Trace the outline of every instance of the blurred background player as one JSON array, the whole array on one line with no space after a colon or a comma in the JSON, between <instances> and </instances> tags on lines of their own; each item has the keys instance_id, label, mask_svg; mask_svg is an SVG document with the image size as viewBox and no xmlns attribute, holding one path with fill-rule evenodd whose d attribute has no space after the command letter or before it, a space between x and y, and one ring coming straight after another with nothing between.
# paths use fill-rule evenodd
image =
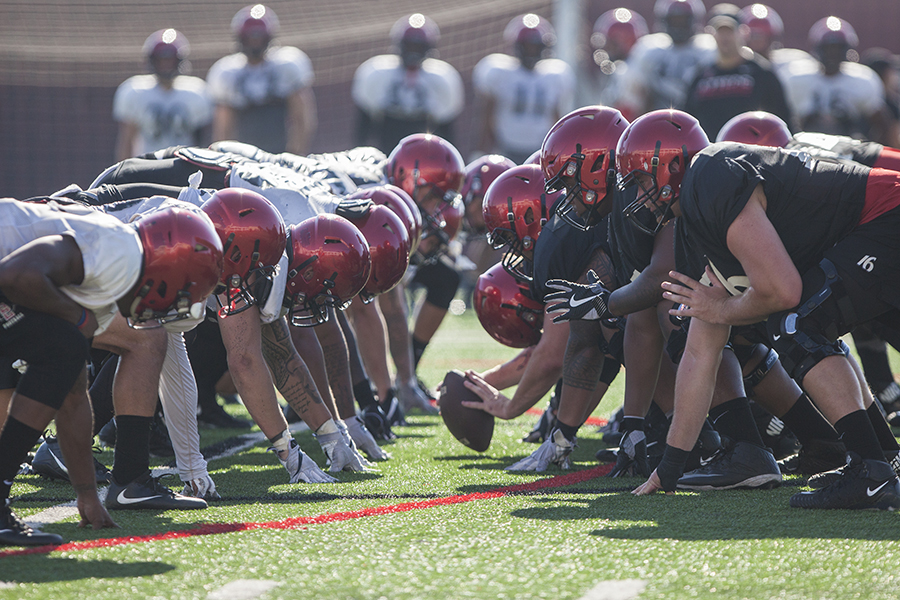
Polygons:
<instances>
[{"instance_id":1,"label":"blurred background player","mask_svg":"<svg viewBox=\"0 0 900 600\"><path fill-rule=\"evenodd\" d=\"M405 137L414 133L433 133L452 141L454 122L462 111L464 103L463 86L459 73L448 63L436 58L440 34L438 26L432 19L419 13L402 17L391 27L390 36L394 53L372 57L360 65L353 76L352 97L357 109L355 145L373 145L387 154Z\"/></svg>"},{"instance_id":2,"label":"blurred background player","mask_svg":"<svg viewBox=\"0 0 900 600\"><path fill-rule=\"evenodd\" d=\"M860 62L873 70L880 78L884 87L887 122L885 124L885 130L881 136L887 145L895 148L900 147L900 58L884 48L871 48L862 53Z\"/></svg>"},{"instance_id":3,"label":"blurred background player","mask_svg":"<svg viewBox=\"0 0 900 600\"><path fill-rule=\"evenodd\" d=\"M625 92L623 81L628 68L627 60L635 43L649 32L646 22L640 14L626 8L616 8L603 13L595 22L590 40L592 52L576 84L576 105L581 106L600 104L613 107L626 109L636 103L623 98Z\"/></svg>"},{"instance_id":4,"label":"blurred background player","mask_svg":"<svg viewBox=\"0 0 900 600\"><path fill-rule=\"evenodd\" d=\"M760 60L744 47L748 27L739 22L739 8L732 4L720 4L713 7L707 29L714 36L717 47L715 62L701 67L687 90L684 109L698 120L709 138L714 139L722 126L735 115L752 110L763 110L775 114L788 123L791 118L781 83L766 61Z\"/></svg>"},{"instance_id":5,"label":"blurred background player","mask_svg":"<svg viewBox=\"0 0 900 600\"><path fill-rule=\"evenodd\" d=\"M654 15L659 32L642 37L632 49L627 76L627 92L631 101L636 105L628 110L636 116L657 109L683 106L687 89L699 66L715 61L716 43L712 36L700 32L705 21L706 10L702 0L658 0L654 6Z\"/></svg>"},{"instance_id":6,"label":"blurred background player","mask_svg":"<svg viewBox=\"0 0 900 600\"><path fill-rule=\"evenodd\" d=\"M547 57L556 42L556 34L550 22L534 13L516 16L504 30L503 37L513 54L491 54L480 60L473 71L473 83L476 93L476 118L481 125L477 151L481 153L500 153L520 165L539 148L545 134L572 103L575 83L574 73L564 61Z\"/></svg>"},{"instance_id":7,"label":"blurred background player","mask_svg":"<svg viewBox=\"0 0 900 600\"><path fill-rule=\"evenodd\" d=\"M189 43L183 34L173 28L156 31L148 37L143 46L143 54L149 65L151 74L133 76L119 86L113 99L113 116L119 124L115 155L117 161L176 145L203 145L209 134L207 129L212 120L212 105L207 93L205 80L187 75L191 66L187 60L190 50Z\"/></svg>"},{"instance_id":8,"label":"blurred background player","mask_svg":"<svg viewBox=\"0 0 900 600\"><path fill-rule=\"evenodd\" d=\"M317 126L317 111L312 86L314 75L311 63L306 54L294 47L271 45L280 28L278 18L271 9L261 4L241 8L232 20L231 28L241 51L218 60L211 68L207 76L209 92L216 105L213 122L212 140L238 140L252 144L270 152L288 151L299 154L307 153Z\"/></svg>"},{"instance_id":9,"label":"blurred background player","mask_svg":"<svg viewBox=\"0 0 900 600\"><path fill-rule=\"evenodd\" d=\"M848 60L848 53L856 49L859 41L856 32L848 22L835 16L831 16L820 19L812 26L809 33L809 42L819 62L813 67L793 70L786 84L787 96L802 131L826 133L876 141L884 143L883 136L888 116L885 104L884 86L876 73L866 66Z\"/></svg>"},{"instance_id":10,"label":"blurred background player","mask_svg":"<svg viewBox=\"0 0 900 600\"><path fill-rule=\"evenodd\" d=\"M769 61L784 85L792 69L815 63L815 59L805 51L793 48L784 48L781 41L784 31L783 21L778 13L769 6L757 3L745 7L739 11L739 20L749 29L746 40L747 46L757 55Z\"/></svg>"}]
</instances>

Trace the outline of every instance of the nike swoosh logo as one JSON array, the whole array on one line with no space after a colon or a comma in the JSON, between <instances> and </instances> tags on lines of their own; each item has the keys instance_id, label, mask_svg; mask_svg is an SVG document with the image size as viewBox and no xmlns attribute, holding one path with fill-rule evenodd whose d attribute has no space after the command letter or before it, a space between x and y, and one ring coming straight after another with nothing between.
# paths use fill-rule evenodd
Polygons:
<instances>
[{"instance_id":1,"label":"nike swoosh logo","mask_svg":"<svg viewBox=\"0 0 900 600\"><path fill-rule=\"evenodd\" d=\"M64 463L51 451L52 452L49 452L54 461L58 466L64 473L68 474L68 470Z\"/></svg>"},{"instance_id":2,"label":"nike swoosh logo","mask_svg":"<svg viewBox=\"0 0 900 600\"><path fill-rule=\"evenodd\" d=\"M134 504L142 502L156 498L160 498L163 496L161 495L152 496L148 497L132 498L128 498L125 494L125 490L122 490L118 495L116 499L120 504Z\"/></svg>"},{"instance_id":3,"label":"nike swoosh logo","mask_svg":"<svg viewBox=\"0 0 900 600\"><path fill-rule=\"evenodd\" d=\"M5 480L3 481L4 485L12 486L13 485L13 481L9 481Z\"/></svg>"},{"instance_id":4,"label":"nike swoosh logo","mask_svg":"<svg viewBox=\"0 0 900 600\"><path fill-rule=\"evenodd\" d=\"M572 308L574 308L586 303L593 301L593 297L588 297L576 302L576 299L572 298L569 303Z\"/></svg>"},{"instance_id":5,"label":"nike swoosh logo","mask_svg":"<svg viewBox=\"0 0 900 600\"><path fill-rule=\"evenodd\" d=\"M777 335L773 335L773 341L778 341L780 339L781 335L779 334Z\"/></svg>"},{"instance_id":6,"label":"nike swoosh logo","mask_svg":"<svg viewBox=\"0 0 900 600\"><path fill-rule=\"evenodd\" d=\"M873 490L874 489L868 488L867 491L867 496L871 497L875 495L877 493L889 483L891 482L891 480L887 480L879 486Z\"/></svg>"}]
</instances>

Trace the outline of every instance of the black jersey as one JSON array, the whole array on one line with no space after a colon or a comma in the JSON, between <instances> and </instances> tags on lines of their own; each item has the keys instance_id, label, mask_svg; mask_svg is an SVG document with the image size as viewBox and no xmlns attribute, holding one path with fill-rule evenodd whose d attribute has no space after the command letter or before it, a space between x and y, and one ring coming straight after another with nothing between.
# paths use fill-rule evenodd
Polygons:
<instances>
[{"instance_id":1,"label":"black jersey","mask_svg":"<svg viewBox=\"0 0 900 600\"><path fill-rule=\"evenodd\" d=\"M678 270L696 279L701 278L706 264L711 267L732 294L742 293L748 284L741 265L728 249L726 239L728 229L745 205L758 184L762 184L767 200L767 214L797 269L801 274L818 264L825 252L857 225L863 207L869 168L858 164L815 160L806 153L730 143L713 144L697 154L682 183L680 197L681 216L676 225L676 265Z\"/></svg>"},{"instance_id":2,"label":"black jersey","mask_svg":"<svg viewBox=\"0 0 900 600\"><path fill-rule=\"evenodd\" d=\"M624 215L624 208L636 199L637 186L632 186L623 191L616 190L613 200L613 207L609 219L609 245L616 274L617 282L620 287L626 285L632 281L650 264L654 248L655 238L634 226ZM652 213L648 210L639 212L638 216L651 231L655 226Z\"/></svg>"},{"instance_id":3,"label":"black jersey","mask_svg":"<svg viewBox=\"0 0 900 600\"><path fill-rule=\"evenodd\" d=\"M532 293L535 299L542 302L545 295L555 290L545 288L546 282L551 279L578 280L587 268L595 251L600 248L609 255L608 234L608 218L604 218L601 222L586 231L576 229L554 214L542 229L535 246L533 269Z\"/></svg>"},{"instance_id":4,"label":"black jersey","mask_svg":"<svg viewBox=\"0 0 900 600\"><path fill-rule=\"evenodd\" d=\"M809 132L798 132L785 148L806 152L812 156L824 160L831 159L841 161L853 161L867 166L872 167L880 156L884 146L874 142L859 140L846 136Z\"/></svg>"}]
</instances>

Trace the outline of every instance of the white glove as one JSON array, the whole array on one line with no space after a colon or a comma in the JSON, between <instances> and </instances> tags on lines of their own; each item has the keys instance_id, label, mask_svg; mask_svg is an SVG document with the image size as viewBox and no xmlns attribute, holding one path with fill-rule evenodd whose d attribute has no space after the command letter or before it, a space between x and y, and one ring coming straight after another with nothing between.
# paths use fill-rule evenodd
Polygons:
<instances>
[{"instance_id":1,"label":"white glove","mask_svg":"<svg viewBox=\"0 0 900 600\"><path fill-rule=\"evenodd\" d=\"M287 453L285 458L279 456L277 450L273 447L268 450L275 452L282 464L288 472L290 477L289 482L292 483L304 482L309 483L333 483L338 481L324 472L317 466L315 462L300 449L295 440L291 440L291 446Z\"/></svg>"},{"instance_id":2,"label":"white glove","mask_svg":"<svg viewBox=\"0 0 900 600\"><path fill-rule=\"evenodd\" d=\"M346 426L350 436L357 446L367 455L369 459L376 461L382 461L390 459L391 455L381 448L360 418L356 416L345 421Z\"/></svg>"},{"instance_id":3,"label":"white glove","mask_svg":"<svg viewBox=\"0 0 900 600\"><path fill-rule=\"evenodd\" d=\"M328 421L314 434L327 458L327 463L330 472L338 472L343 470L356 471L366 471L362 457L351 449L345 441L342 434L332 421ZM322 429L334 429L329 433L323 433Z\"/></svg>"},{"instance_id":4,"label":"white glove","mask_svg":"<svg viewBox=\"0 0 900 600\"><path fill-rule=\"evenodd\" d=\"M570 441L556 428L534 453L527 457L506 468L507 471L534 471L541 472L546 471L550 464L554 464L563 469L571 469L571 463L568 457L575 446L575 440Z\"/></svg>"},{"instance_id":5,"label":"white glove","mask_svg":"<svg viewBox=\"0 0 900 600\"><path fill-rule=\"evenodd\" d=\"M341 419L334 419L335 422L345 442L348 446L359 458L364 467L369 468L373 468L376 466L367 460L366 457L361 454L359 449L353 438L349 433L349 429L345 421Z\"/></svg>"},{"instance_id":6,"label":"white glove","mask_svg":"<svg viewBox=\"0 0 900 600\"><path fill-rule=\"evenodd\" d=\"M408 413L410 409L415 408L419 409L426 414L438 414L438 409L431 403L426 395L418 385L415 379L407 382L398 382L396 389L397 398L404 412Z\"/></svg>"},{"instance_id":7,"label":"white glove","mask_svg":"<svg viewBox=\"0 0 900 600\"><path fill-rule=\"evenodd\" d=\"M209 475L208 475L183 482L185 483L182 495L192 497L201 498L207 500L212 500L221 499L221 496L217 493L215 483Z\"/></svg>"}]
</instances>

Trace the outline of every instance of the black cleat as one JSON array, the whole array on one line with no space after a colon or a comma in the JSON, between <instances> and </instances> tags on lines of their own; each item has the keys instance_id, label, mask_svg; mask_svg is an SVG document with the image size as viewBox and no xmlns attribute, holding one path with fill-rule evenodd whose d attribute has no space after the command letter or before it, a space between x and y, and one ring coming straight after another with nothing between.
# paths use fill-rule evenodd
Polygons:
<instances>
[{"instance_id":1,"label":"black cleat","mask_svg":"<svg viewBox=\"0 0 900 600\"><path fill-rule=\"evenodd\" d=\"M115 421L114 419L110 419L98 432L97 436L101 444L109 448L114 448L116 444L117 431Z\"/></svg>"},{"instance_id":2,"label":"black cleat","mask_svg":"<svg viewBox=\"0 0 900 600\"><path fill-rule=\"evenodd\" d=\"M808 487L815 489L822 489L837 482L843 476L845 468L849 463L845 457L846 464L828 471L820 472L811 476L807 483ZM900 476L900 455L896 451L885 454L886 461L892 468L897 475Z\"/></svg>"},{"instance_id":3,"label":"black cleat","mask_svg":"<svg viewBox=\"0 0 900 600\"><path fill-rule=\"evenodd\" d=\"M58 545L63 543L62 537L55 534L45 533L39 530L33 529L14 513L8 505L9 500L5 500L3 505L0 509L0 545L15 546L35 546Z\"/></svg>"},{"instance_id":4,"label":"black cleat","mask_svg":"<svg viewBox=\"0 0 900 600\"><path fill-rule=\"evenodd\" d=\"M44 442L38 448L32 461L32 469L33 473L46 477L70 482L69 476L57 438L52 436L45 436ZM97 483L109 483L111 475L107 467L94 458L95 476Z\"/></svg>"},{"instance_id":5,"label":"black cleat","mask_svg":"<svg viewBox=\"0 0 900 600\"><path fill-rule=\"evenodd\" d=\"M900 411L896 411L898 412L893 412L888 415L887 420L890 426L896 428L900 428Z\"/></svg>"},{"instance_id":6,"label":"black cleat","mask_svg":"<svg viewBox=\"0 0 900 600\"><path fill-rule=\"evenodd\" d=\"M148 473L126 485L121 485L113 478L110 483L105 501L106 509L117 509L181 510L204 509L208 506L206 501L200 498L188 497L177 493L160 483L159 478L154 478Z\"/></svg>"},{"instance_id":7,"label":"black cleat","mask_svg":"<svg viewBox=\"0 0 900 600\"><path fill-rule=\"evenodd\" d=\"M211 409L200 412L197 417L198 426L213 429L250 429L254 426L251 421L235 417L231 415L220 406L216 405L217 409ZM300 422L300 417L287 405L283 412L289 423Z\"/></svg>"},{"instance_id":8,"label":"black cleat","mask_svg":"<svg viewBox=\"0 0 900 600\"><path fill-rule=\"evenodd\" d=\"M288 424L291 424L299 422L302 420L300 417L293 409L290 405L285 405L282 409L283 414Z\"/></svg>"},{"instance_id":9,"label":"black cleat","mask_svg":"<svg viewBox=\"0 0 900 600\"><path fill-rule=\"evenodd\" d=\"M849 461L841 470L840 476L829 485L815 491L798 493L790 498L790 506L797 508L838 509L861 509L894 510L900 509L900 481L891 466L887 462L868 459L864 460L854 453L848 453Z\"/></svg>"},{"instance_id":10,"label":"black cleat","mask_svg":"<svg viewBox=\"0 0 900 600\"><path fill-rule=\"evenodd\" d=\"M390 427L401 426L405 426L409 423L406 422L404 412L394 392L393 387L387 392L387 397L381 406L383 412Z\"/></svg>"},{"instance_id":11,"label":"black cleat","mask_svg":"<svg viewBox=\"0 0 900 600\"><path fill-rule=\"evenodd\" d=\"M699 468L684 474L677 482L678 489L697 490L722 490L743 488L758 489L769 489L781 485L781 473L773 456L768 450L747 442L738 442L731 448L717 453Z\"/></svg>"},{"instance_id":12,"label":"black cleat","mask_svg":"<svg viewBox=\"0 0 900 600\"><path fill-rule=\"evenodd\" d=\"M556 427L557 421L556 409L551 405L544 411L532 430L529 434L524 437L522 441L526 443L541 443L547 439L551 431Z\"/></svg>"},{"instance_id":13,"label":"black cleat","mask_svg":"<svg viewBox=\"0 0 900 600\"><path fill-rule=\"evenodd\" d=\"M798 453L779 461L779 466L783 474L812 475L829 471L843 466L846 462L846 448L842 442L836 441L814 439L802 447Z\"/></svg>"}]
</instances>

